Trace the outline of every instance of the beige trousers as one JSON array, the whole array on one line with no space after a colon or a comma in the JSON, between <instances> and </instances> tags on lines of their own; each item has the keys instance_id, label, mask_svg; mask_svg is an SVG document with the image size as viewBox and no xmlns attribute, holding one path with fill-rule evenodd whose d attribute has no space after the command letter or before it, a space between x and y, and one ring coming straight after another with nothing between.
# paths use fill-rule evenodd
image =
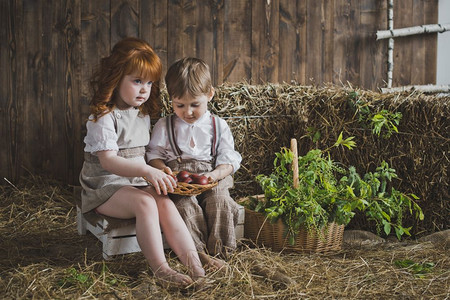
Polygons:
<instances>
[{"instance_id":1,"label":"beige trousers","mask_svg":"<svg viewBox=\"0 0 450 300\"><path fill-rule=\"evenodd\" d=\"M233 251L236 247L235 227L237 223L238 215L238 205L230 196L229 189L233 187L233 180L231 176L229 176L219 181L217 186L196 196L192 196L170 195L186 224L191 234L197 249L200 252L206 252L212 255L218 255L226 256L229 251ZM213 169L210 162L190 160L185 160L180 163L176 161L172 161L167 164L173 171L178 171L185 170L194 173L204 173Z\"/></svg>"}]
</instances>

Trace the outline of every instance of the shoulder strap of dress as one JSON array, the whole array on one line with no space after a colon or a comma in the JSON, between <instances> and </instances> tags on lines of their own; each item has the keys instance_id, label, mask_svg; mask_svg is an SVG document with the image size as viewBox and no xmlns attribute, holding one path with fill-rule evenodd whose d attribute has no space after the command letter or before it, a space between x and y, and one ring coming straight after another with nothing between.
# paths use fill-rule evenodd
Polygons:
<instances>
[{"instance_id":1,"label":"shoulder strap of dress","mask_svg":"<svg viewBox=\"0 0 450 300\"><path fill-rule=\"evenodd\" d=\"M117 113L115 109L113 109L110 113L112 119L114 124L115 131L117 134L117 115L116 115Z\"/></svg>"},{"instance_id":2,"label":"shoulder strap of dress","mask_svg":"<svg viewBox=\"0 0 450 300\"><path fill-rule=\"evenodd\" d=\"M182 153L180 149L176 143L175 138L174 128L173 124L174 120L174 115L172 114L166 118L166 126L169 140L172 150L176 156L179 163L181 163L181 155Z\"/></svg>"}]
</instances>

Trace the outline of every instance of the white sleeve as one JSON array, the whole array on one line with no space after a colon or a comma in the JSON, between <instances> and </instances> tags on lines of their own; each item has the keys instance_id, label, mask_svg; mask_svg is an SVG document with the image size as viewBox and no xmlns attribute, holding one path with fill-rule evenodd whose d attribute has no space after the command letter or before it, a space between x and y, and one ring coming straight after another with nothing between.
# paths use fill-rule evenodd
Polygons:
<instances>
[{"instance_id":1,"label":"white sleeve","mask_svg":"<svg viewBox=\"0 0 450 300\"><path fill-rule=\"evenodd\" d=\"M107 150L113 150L118 151L119 149L117 143L118 138L116 132L113 119L110 114L106 114L97 120L95 123L91 115L88 120L86 125L87 129L87 133L84 141L86 145L84 149L85 152L95 153L95 152Z\"/></svg>"},{"instance_id":2,"label":"white sleeve","mask_svg":"<svg viewBox=\"0 0 450 300\"><path fill-rule=\"evenodd\" d=\"M148 146L146 152L146 158L147 162L154 159L161 159L165 161L167 158L168 136L166 132L166 118L162 118L157 121L151 132L151 138Z\"/></svg>"},{"instance_id":3,"label":"white sleeve","mask_svg":"<svg viewBox=\"0 0 450 300\"><path fill-rule=\"evenodd\" d=\"M216 166L223 164L229 164L233 166L233 174L240 168L240 164L242 160L241 156L234 148L234 139L230 129L228 125L224 119L218 118L218 120L220 123L220 138L217 153Z\"/></svg>"}]
</instances>

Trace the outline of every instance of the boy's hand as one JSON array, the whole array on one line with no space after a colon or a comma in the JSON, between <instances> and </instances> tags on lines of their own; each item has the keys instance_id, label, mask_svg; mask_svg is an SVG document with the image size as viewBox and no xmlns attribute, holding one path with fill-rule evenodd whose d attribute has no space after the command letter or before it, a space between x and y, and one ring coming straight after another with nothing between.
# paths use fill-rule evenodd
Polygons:
<instances>
[{"instance_id":1,"label":"boy's hand","mask_svg":"<svg viewBox=\"0 0 450 300\"><path fill-rule=\"evenodd\" d=\"M206 176L212 179L213 181L214 182L222 180L222 179L231 174L232 174L233 170L233 169L232 165L226 164L223 164L219 165L213 170L204 174Z\"/></svg>"},{"instance_id":2,"label":"boy's hand","mask_svg":"<svg viewBox=\"0 0 450 300\"><path fill-rule=\"evenodd\" d=\"M213 173L206 173L202 175L206 176L208 178L208 182L212 183L217 181L216 178L211 174Z\"/></svg>"}]
</instances>

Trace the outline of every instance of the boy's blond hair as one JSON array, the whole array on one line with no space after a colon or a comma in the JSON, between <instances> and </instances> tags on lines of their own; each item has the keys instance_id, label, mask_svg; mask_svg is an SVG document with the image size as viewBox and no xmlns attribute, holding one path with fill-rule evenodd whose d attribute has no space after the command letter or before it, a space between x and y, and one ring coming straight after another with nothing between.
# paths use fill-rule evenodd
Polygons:
<instances>
[{"instance_id":1,"label":"boy's blond hair","mask_svg":"<svg viewBox=\"0 0 450 300\"><path fill-rule=\"evenodd\" d=\"M171 98L180 98L186 95L188 95L194 98L203 95L211 93L212 85L209 67L203 60L192 57L186 57L178 60L170 66L165 77L165 81L168 93Z\"/></svg>"}]
</instances>

